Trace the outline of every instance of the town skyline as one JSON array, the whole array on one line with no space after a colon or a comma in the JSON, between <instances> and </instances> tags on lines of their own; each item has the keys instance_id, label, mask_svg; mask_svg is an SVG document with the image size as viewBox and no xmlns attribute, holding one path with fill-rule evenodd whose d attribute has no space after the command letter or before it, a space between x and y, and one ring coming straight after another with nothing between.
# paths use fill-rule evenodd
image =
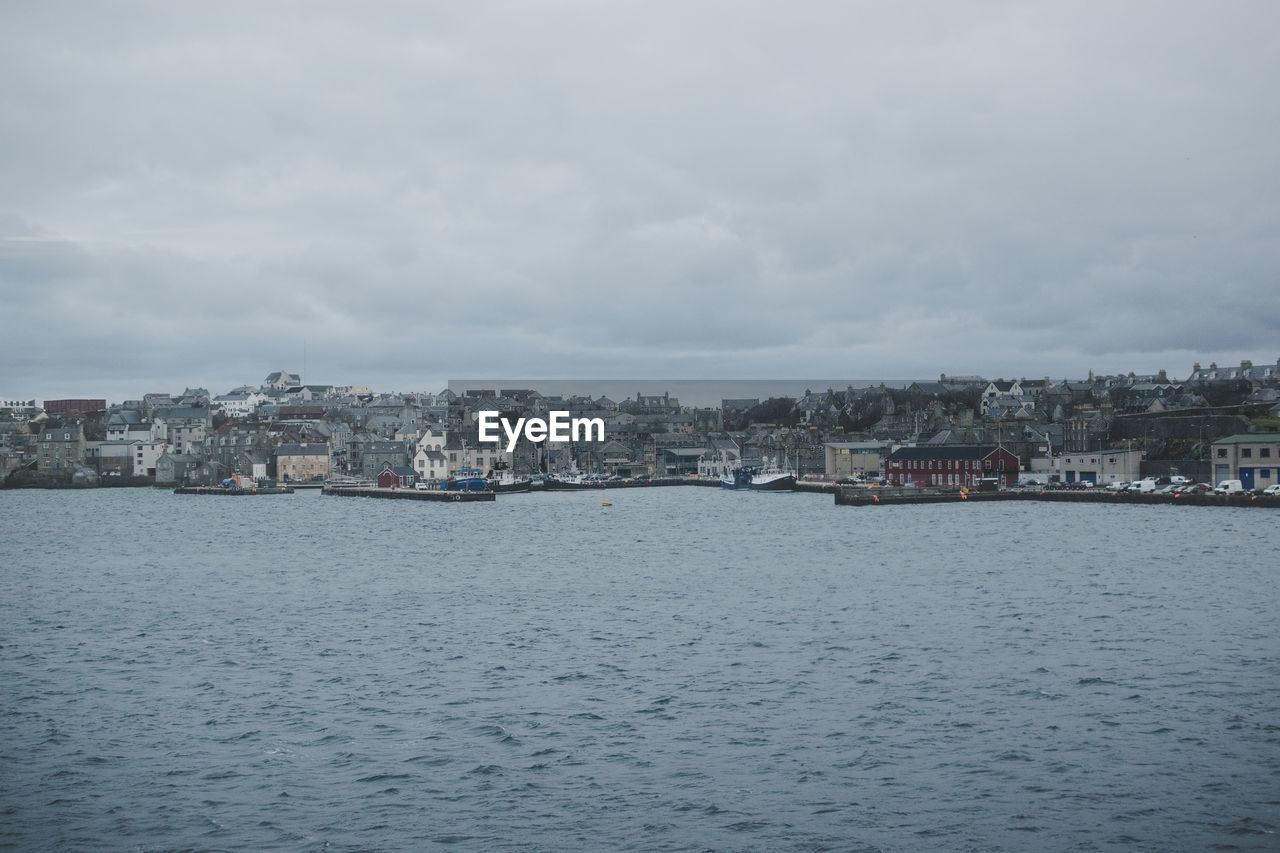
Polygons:
<instances>
[{"instance_id":1,"label":"town skyline","mask_svg":"<svg viewBox=\"0 0 1280 853\"><path fill-rule=\"evenodd\" d=\"M1087 370L1184 373L1195 360L1238 364L1280 341L1280 152L1280 105L1267 82L1280 77L1280 55L1271 44L1280 6L1247 0L1223 9L1180 0L1097 11L1092 6L799 4L514 5L493 16L469 9L382 4L320 11L254 5L82 8L73 16L39 4L7 4L1 12L0 302L6 307L0 378L10 394L135 394L192 381L224 388L281 364L326 382L432 389L459 375L930 378L946 373L1085 377Z\"/></svg>"},{"instance_id":2,"label":"town skyline","mask_svg":"<svg viewBox=\"0 0 1280 853\"><path fill-rule=\"evenodd\" d=\"M891 387L905 387L914 382L934 381L941 377L981 379L985 380L1040 379L1082 381L1091 376L1158 376L1162 369L1171 380L1186 380L1199 366L1229 368L1266 362L1246 357L1234 362L1200 356L1182 370L1165 367L1149 370L1122 369L1112 370L1088 369L1076 376L1064 371L1008 371L987 374L944 370L931 375L841 378L766 377L680 378L603 377L591 379L573 377L455 378L416 381L402 386L385 386L369 381L336 382L324 377L309 376L302 371L282 370L299 377L302 384L320 384L337 387L364 386L374 393L415 394L438 394L448 390L461 395L467 388L527 388L550 394L622 397L671 391L672 395L690 400L690 405L712 406L725 396L796 396L807 390L858 388L881 384ZM56 399L101 398L113 403L142 399L147 394L179 394L188 389L203 388L215 396L243 387L257 387L252 380L226 378L221 382L196 381L201 377L177 377L166 386L163 380L126 382L114 381L96 385L87 380L65 379L48 387L17 386L9 376L2 377L6 385L0 389L3 399L40 401Z\"/></svg>"}]
</instances>

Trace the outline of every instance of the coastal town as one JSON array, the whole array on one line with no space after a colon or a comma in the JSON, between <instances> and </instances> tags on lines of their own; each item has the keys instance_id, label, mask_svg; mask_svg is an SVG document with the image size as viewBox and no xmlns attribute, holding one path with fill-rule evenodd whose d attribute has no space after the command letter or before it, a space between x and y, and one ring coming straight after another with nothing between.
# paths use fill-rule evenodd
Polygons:
<instances>
[{"instance_id":1,"label":"coastal town","mask_svg":"<svg viewBox=\"0 0 1280 853\"><path fill-rule=\"evenodd\" d=\"M262 382L215 394L201 387L118 402L94 399L0 399L0 472L5 487L214 486L234 477L269 486L362 482L400 488L435 488L464 472L483 472L486 477L592 476L602 478L722 478L739 469L785 468L801 482L878 482L907 486L974 487L980 480L1062 487L1108 487L1155 477L1211 484L1238 480L1242 489L1261 491L1280 482L1280 362L1245 362L1233 366L1195 364L1182 376L1167 373L1096 375L1075 379L939 376L936 380L837 388L799 388L793 396L720 400L717 406L687 406L661 388L637 388L633 397L559 396L521 388L472 388L431 393L384 393L367 386L312 385L293 372L273 371ZM560 412L604 424L603 440L481 442L482 412L515 420Z\"/></svg>"}]
</instances>

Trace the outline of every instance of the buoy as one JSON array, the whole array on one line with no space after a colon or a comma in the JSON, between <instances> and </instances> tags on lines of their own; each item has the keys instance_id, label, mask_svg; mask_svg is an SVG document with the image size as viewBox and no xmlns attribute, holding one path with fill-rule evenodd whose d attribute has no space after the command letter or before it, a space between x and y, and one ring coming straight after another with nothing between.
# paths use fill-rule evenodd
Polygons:
<instances>
[{"instance_id":1,"label":"buoy","mask_svg":"<svg viewBox=\"0 0 1280 853\"><path fill-rule=\"evenodd\" d=\"M606 507L611 506L613 506L611 502L606 500L602 502L602 506Z\"/></svg>"}]
</instances>

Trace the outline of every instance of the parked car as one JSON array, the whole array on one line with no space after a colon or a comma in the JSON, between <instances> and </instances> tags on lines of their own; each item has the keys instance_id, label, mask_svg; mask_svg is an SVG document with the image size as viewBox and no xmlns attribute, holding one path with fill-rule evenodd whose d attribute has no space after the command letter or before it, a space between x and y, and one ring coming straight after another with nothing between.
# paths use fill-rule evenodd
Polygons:
<instances>
[{"instance_id":1,"label":"parked car","mask_svg":"<svg viewBox=\"0 0 1280 853\"><path fill-rule=\"evenodd\" d=\"M1123 491L1129 486L1129 482L1119 481L1108 484L1107 489L1113 491Z\"/></svg>"},{"instance_id":2,"label":"parked car","mask_svg":"<svg viewBox=\"0 0 1280 853\"><path fill-rule=\"evenodd\" d=\"M1213 491L1217 494L1234 494L1244 492L1241 480L1235 479L1233 480L1222 480Z\"/></svg>"},{"instance_id":3,"label":"parked car","mask_svg":"<svg viewBox=\"0 0 1280 853\"><path fill-rule=\"evenodd\" d=\"M1280 483L1274 484L1263 489L1262 494L1269 496L1280 496Z\"/></svg>"}]
</instances>

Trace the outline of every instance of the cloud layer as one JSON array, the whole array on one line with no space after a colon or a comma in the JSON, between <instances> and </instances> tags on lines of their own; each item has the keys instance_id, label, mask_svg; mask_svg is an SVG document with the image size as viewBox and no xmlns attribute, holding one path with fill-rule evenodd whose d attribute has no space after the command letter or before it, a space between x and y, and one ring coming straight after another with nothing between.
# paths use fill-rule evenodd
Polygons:
<instances>
[{"instance_id":1,"label":"cloud layer","mask_svg":"<svg viewBox=\"0 0 1280 853\"><path fill-rule=\"evenodd\" d=\"M4 307L3 392L17 397L103 394L123 397L199 383L217 392L277 369L306 370L305 380L437 391L450 376L899 377L956 373L1081 375L1089 369L1187 372L1194 360L1280 357L1280 105L1271 83L1280 78L1279 7L1267 2L1094 4L620 3L549 2L500 4L245 4L9 5L0 14L0 288Z\"/></svg>"}]
</instances>

